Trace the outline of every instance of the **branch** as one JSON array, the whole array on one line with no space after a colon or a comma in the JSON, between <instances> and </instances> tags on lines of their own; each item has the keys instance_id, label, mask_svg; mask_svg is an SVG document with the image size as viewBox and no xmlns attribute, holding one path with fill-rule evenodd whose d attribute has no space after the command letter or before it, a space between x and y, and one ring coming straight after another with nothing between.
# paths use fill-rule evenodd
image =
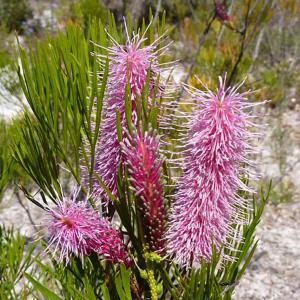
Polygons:
<instances>
[{"instance_id":1,"label":"branch","mask_svg":"<svg viewBox=\"0 0 300 300\"><path fill-rule=\"evenodd\" d=\"M216 14L215 11L214 11L204 30L202 34L199 38L198 47L195 55L191 64L189 68L188 73L183 82L185 84L187 83L192 73L192 71L196 63L197 59L197 58L204 43L208 34L210 29L213 22L216 18ZM178 95L176 99L176 102L180 102L179 101L183 94L184 89L184 85L180 85L182 86Z\"/></svg>"},{"instance_id":2,"label":"branch","mask_svg":"<svg viewBox=\"0 0 300 300\"><path fill-rule=\"evenodd\" d=\"M266 1L258 16L251 32L246 38L247 33L248 29L248 25L249 17L250 13L251 1L249 1L246 15L244 29L241 33L242 37L242 42L239 55L237 60L230 75L228 82L228 85L230 85L237 74L238 68L238 66L240 63L244 54L245 49L249 46L250 42L257 31L258 27L259 24L263 15L268 8L268 6L270 3L270 1ZM265 30L263 29L262 33Z\"/></svg>"},{"instance_id":3,"label":"branch","mask_svg":"<svg viewBox=\"0 0 300 300\"><path fill-rule=\"evenodd\" d=\"M39 231L36 229L36 225L35 222L34 222L30 212L28 208L24 205L21 199L19 192L19 190L16 190L16 196L18 201L21 206L25 211L31 224L31 226L32 224L36 232Z\"/></svg>"},{"instance_id":4,"label":"branch","mask_svg":"<svg viewBox=\"0 0 300 300\"><path fill-rule=\"evenodd\" d=\"M247 10L244 24L244 28L242 32L241 31L242 40L238 57L232 70L228 80L227 84L229 87L232 82L237 73L238 67L241 61L244 54L246 38L246 33L247 35L249 16L250 14L251 0L249 0Z\"/></svg>"},{"instance_id":5,"label":"branch","mask_svg":"<svg viewBox=\"0 0 300 300\"><path fill-rule=\"evenodd\" d=\"M161 9L161 4L162 0L158 0L157 7L156 5L156 10L153 22L154 24L159 15L160 7Z\"/></svg>"}]
</instances>

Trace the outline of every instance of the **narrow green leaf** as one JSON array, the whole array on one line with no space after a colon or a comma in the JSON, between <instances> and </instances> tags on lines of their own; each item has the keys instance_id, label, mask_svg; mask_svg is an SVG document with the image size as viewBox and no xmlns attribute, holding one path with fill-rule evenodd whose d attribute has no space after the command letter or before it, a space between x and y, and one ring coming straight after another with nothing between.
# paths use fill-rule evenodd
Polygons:
<instances>
[{"instance_id":1,"label":"narrow green leaf","mask_svg":"<svg viewBox=\"0 0 300 300\"><path fill-rule=\"evenodd\" d=\"M115 283L118 295L120 299L121 300L128 300L126 296L125 291L123 289L122 280L119 275L115 279Z\"/></svg>"},{"instance_id":2,"label":"narrow green leaf","mask_svg":"<svg viewBox=\"0 0 300 300\"><path fill-rule=\"evenodd\" d=\"M31 282L35 289L36 289L41 292L43 296L50 300L62 300L62 298L61 298L47 288L37 281L27 273L24 273L24 276Z\"/></svg>"},{"instance_id":3,"label":"narrow green leaf","mask_svg":"<svg viewBox=\"0 0 300 300\"><path fill-rule=\"evenodd\" d=\"M131 300L132 299L131 297L130 280L130 270L131 269L127 270L124 265L121 265L120 267L121 271L121 275L123 284L123 288L124 288L127 299L127 300Z\"/></svg>"},{"instance_id":4,"label":"narrow green leaf","mask_svg":"<svg viewBox=\"0 0 300 300\"><path fill-rule=\"evenodd\" d=\"M97 175L94 171L94 174L97 180L101 186L105 191L109 197L110 197L112 201L118 201L118 200L111 192L101 179L98 175L98 173Z\"/></svg>"},{"instance_id":5,"label":"narrow green leaf","mask_svg":"<svg viewBox=\"0 0 300 300\"><path fill-rule=\"evenodd\" d=\"M118 108L116 108L116 126L117 134L119 142L121 142L123 140L122 133L121 121L120 112Z\"/></svg>"},{"instance_id":6,"label":"narrow green leaf","mask_svg":"<svg viewBox=\"0 0 300 300\"><path fill-rule=\"evenodd\" d=\"M103 297L104 300L110 300L109 290L108 289L105 282L101 285L101 289Z\"/></svg>"},{"instance_id":7,"label":"narrow green leaf","mask_svg":"<svg viewBox=\"0 0 300 300\"><path fill-rule=\"evenodd\" d=\"M126 85L125 94L125 114L126 122L129 132L131 133L133 132L132 125L132 109L131 92L130 84L129 81Z\"/></svg>"}]
</instances>

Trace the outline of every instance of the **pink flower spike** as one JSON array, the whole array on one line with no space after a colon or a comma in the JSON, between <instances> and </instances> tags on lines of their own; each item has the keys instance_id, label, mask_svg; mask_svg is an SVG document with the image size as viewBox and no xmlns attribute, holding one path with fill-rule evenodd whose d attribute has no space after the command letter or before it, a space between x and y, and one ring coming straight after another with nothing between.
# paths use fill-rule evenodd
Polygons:
<instances>
[{"instance_id":1,"label":"pink flower spike","mask_svg":"<svg viewBox=\"0 0 300 300\"><path fill-rule=\"evenodd\" d=\"M145 239L150 251L162 252L164 245L163 237L165 230L166 212L163 201L163 191L160 179L161 166L163 162L158 153L159 141L152 131L144 134L141 132L135 134L130 140L125 142L123 148L125 158L128 165L129 171L131 178L132 185L138 199L137 202L141 216Z\"/></svg>"},{"instance_id":2,"label":"pink flower spike","mask_svg":"<svg viewBox=\"0 0 300 300\"><path fill-rule=\"evenodd\" d=\"M52 251L54 257L59 250L59 262L65 261L67 265L72 255L83 258L85 256L89 255L94 251L103 256L110 261L121 262L127 265L130 260L127 257L126 247L123 243L120 235L115 229L111 228L109 222L98 214L94 209L89 206L87 201L78 201L79 189L72 194L70 198L64 197L63 201L60 201L56 207L52 208L47 211L47 218L44 223L44 227L47 232L47 236L50 240L46 251Z\"/></svg>"},{"instance_id":3,"label":"pink flower spike","mask_svg":"<svg viewBox=\"0 0 300 300\"><path fill-rule=\"evenodd\" d=\"M155 78L159 71L158 59L155 51L156 45L152 45L143 47L141 45L144 39L139 39L137 34L132 40L128 40L127 45L119 45L114 42L114 46L107 49L110 64L104 106L104 110L100 132L100 136L96 145L94 170L115 197L117 194L117 189L116 180L118 167L122 159L121 147L117 137L116 122L116 109L119 109L121 121L121 126L123 130L123 135L125 135L126 128L125 109L125 93L126 85L129 79L132 104L132 121L133 125L137 125L136 102L136 95L141 95L143 88L146 83L147 71L151 68L150 84L149 89L151 95L155 86ZM108 204L110 200L106 193L96 179L94 179L92 192L96 199L102 200L104 204Z\"/></svg>"},{"instance_id":4,"label":"pink flower spike","mask_svg":"<svg viewBox=\"0 0 300 300\"><path fill-rule=\"evenodd\" d=\"M246 98L248 93L238 93L236 87L226 89L220 77L220 83L216 94L208 90L203 92L194 88L190 90L193 99L197 107L193 112L187 125L187 133L183 142L185 146L183 153L184 161L182 165L183 173L177 184L177 191L172 205L168 231L166 235L167 243L167 252L183 269L192 266L198 268L202 259L210 261L213 243L218 251L222 245L230 247L225 242L231 231L230 226L235 223L245 222L245 216L241 213L241 208L247 207L246 201L236 194L238 189L254 192L238 178L249 174L247 166L249 162L246 157L246 153L253 150L249 142L255 134L248 129L252 124L249 119L250 115L248 109L251 105Z\"/></svg>"}]
</instances>

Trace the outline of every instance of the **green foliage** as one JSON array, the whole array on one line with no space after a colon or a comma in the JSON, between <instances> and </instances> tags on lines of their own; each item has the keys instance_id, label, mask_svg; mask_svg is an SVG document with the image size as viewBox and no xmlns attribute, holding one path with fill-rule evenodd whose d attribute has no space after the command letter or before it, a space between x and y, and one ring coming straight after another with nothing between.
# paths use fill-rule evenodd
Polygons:
<instances>
[{"instance_id":1,"label":"green foliage","mask_svg":"<svg viewBox=\"0 0 300 300\"><path fill-rule=\"evenodd\" d=\"M270 192L270 197L269 197L272 204L277 205L281 203L286 203L290 202L294 199L295 193L295 186L293 182L288 178L280 178L279 182L276 182L277 184L273 186L272 190Z\"/></svg>"},{"instance_id":2,"label":"green foliage","mask_svg":"<svg viewBox=\"0 0 300 300\"><path fill-rule=\"evenodd\" d=\"M130 283L132 278L131 271L122 266L115 268L109 264L106 267L101 264L98 257L94 254L84 260L84 267L79 259L72 260L70 264L66 266L58 264L54 261L46 263L39 259L36 259L40 275L38 280L27 274L25 274L26 277L35 288L34 295L39 298L41 294L47 299L74 299L78 300L91 299L110 299L131 300L131 292Z\"/></svg>"},{"instance_id":3,"label":"green foliage","mask_svg":"<svg viewBox=\"0 0 300 300\"><path fill-rule=\"evenodd\" d=\"M0 5L0 25L5 26L9 32L16 30L17 32L22 33L24 29L23 27L25 22L33 16L32 10L30 8L27 0L1 0Z\"/></svg>"},{"instance_id":4,"label":"green foliage","mask_svg":"<svg viewBox=\"0 0 300 300\"><path fill-rule=\"evenodd\" d=\"M193 85L199 85L192 77L193 74L200 74L201 80L211 86L216 84L218 75L227 73L227 81L231 84L235 82L239 82L251 69L253 65L253 58L251 54L254 50L255 45L254 43L260 31L270 20L274 12L273 6L274 1L270 0L266 0L258 2L249 0L250 1L225 1L227 4L226 9L230 18L228 21L224 21L217 17L215 13L214 1L189 1L189 4L182 0L181 4L187 6L180 11L185 13L185 18L181 17L177 20L180 30L173 30L173 38L181 42L177 47L176 57L188 62L191 68L189 71L189 83Z\"/></svg>"},{"instance_id":5,"label":"green foliage","mask_svg":"<svg viewBox=\"0 0 300 300\"><path fill-rule=\"evenodd\" d=\"M131 294L130 283L130 270L126 270L124 266L120 266L120 271L115 277L115 283L118 295L120 299L121 300L132 300Z\"/></svg>"},{"instance_id":6,"label":"green foliage","mask_svg":"<svg viewBox=\"0 0 300 300\"><path fill-rule=\"evenodd\" d=\"M58 182L59 173L58 163L63 162L76 180L79 182L79 150L82 143L82 135L86 136L90 144L95 145L97 134L92 132L91 123L92 114L96 108L96 128L99 128L103 94L105 85L98 90L98 79L97 75L98 67L95 56L89 56L90 51L94 51L95 46L88 41L92 38L95 43L104 39L104 30L101 23L93 22L86 37L81 29L75 25L68 28L65 33L60 33L56 38L49 37L43 42L38 42L34 50L31 49L28 56L25 50L20 47L20 55L23 67L19 73L21 85L32 112L26 111L24 125L20 138L24 142L16 143L14 147L16 159L38 184L43 180L41 186L46 194L54 196L54 191L60 193ZM29 138L31 143L25 143ZM94 99L99 99L96 104ZM49 156L45 160L45 155Z\"/></svg>"},{"instance_id":7,"label":"green foliage","mask_svg":"<svg viewBox=\"0 0 300 300\"><path fill-rule=\"evenodd\" d=\"M22 184L25 184L29 181L27 176L14 161L12 155L11 144L14 139L15 142L17 138L16 136L19 130L20 125L23 121L20 119L16 119L11 122L5 122L2 120L0 120L0 199L4 192L7 187L14 182L17 181Z\"/></svg>"},{"instance_id":8,"label":"green foliage","mask_svg":"<svg viewBox=\"0 0 300 300\"><path fill-rule=\"evenodd\" d=\"M100 0L80 0L76 2L71 4L71 19L77 20L86 27L87 27L90 18L101 19L103 23L107 21L109 16L109 12L104 6Z\"/></svg>"},{"instance_id":9,"label":"green foliage","mask_svg":"<svg viewBox=\"0 0 300 300\"><path fill-rule=\"evenodd\" d=\"M35 245L27 242L25 237L14 231L1 226L0 229L0 299L27 299L27 297L31 292L30 288L23 283L23 272L31 272L33 261L33 255L38 255L35 251Z\"/></svg>"},{"instance_id":10,"label":"green foliage","mask_svg":"<svg viewBox=\"0 0 300 300\"><path fill-rule=\"evenodd\" d=\"M10 63L11 58L9 52L8 53L7 49L0 47L0 68L4 67L5 66ZM2 37L1 31L0 30L1 39Z\"/></svg>"},{"instance_id":11,"label":"green foliage","mask_svg":"<svg viewBox=\"0 0 300 300\"><path fill-rule=\"evenodd\" d=\"M2 121L0 121L0 198L5 188L10 181L11 179L13 166L13 162L10 155L10 150L7 144L6 145L7 131L7 125Z\"/></svg>"},{"instance_id":12,"label":"green foliage","mask_svg":"<svg viewBox=\"0 0 300 300\"><path fill-rule=\"evenodd\" d=\"M285 109L289 104L289 99L293 97L297 98L300 94L300 85L298 73L296 66L300 63L299 58L300 34L299 26L300 22L298 17L299 7L299 3L297 8L296 1L287 1L279 4L276 12L281 21L280 27L273 24L266 26L260 34L261 38L257 43L257 56L254 62L255 68L259 71L254 75L259 79L257 87L265 87L261 92L262 96L270 100L270 106L273 108L282 105Z\"/></svg>"},{"instance_id":13,"label":"green foliage","mask_svg":"<svg viewBox=\"0 0 300 300\"><path fill-rule=\"evenodd\" d=\"M24 274L24 275L37 291L41 292L41 293L46 299L53 300L61 300L61 298L59 297L47 288L41 284L32 277L27 273Z\"/></svg>"}]
</instances>

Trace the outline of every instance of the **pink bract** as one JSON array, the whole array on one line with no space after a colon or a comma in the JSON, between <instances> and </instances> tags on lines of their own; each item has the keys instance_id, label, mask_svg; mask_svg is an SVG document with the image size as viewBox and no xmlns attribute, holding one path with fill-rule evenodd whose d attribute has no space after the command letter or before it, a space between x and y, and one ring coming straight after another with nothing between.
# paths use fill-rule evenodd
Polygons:
<instances>
[{"instance_id":1,"label":"pink bract","mask_svg":"<svg viewBox=\"0 0 300 300\"><path fill-rule=\"evenodd\" d=\"M123 147L124 155L129 168L131 182L137 197L137 206L140 212L145 238L145 239L150 251L162 252L164 247L163 235L165 230L166 212L163 200L163 190L160 179L161 168L163 161L159 156L159 140L153 132L147 132L144 134L141 132L135 134L133 137L126 141Z\"/></svg>"}]
</instances>

